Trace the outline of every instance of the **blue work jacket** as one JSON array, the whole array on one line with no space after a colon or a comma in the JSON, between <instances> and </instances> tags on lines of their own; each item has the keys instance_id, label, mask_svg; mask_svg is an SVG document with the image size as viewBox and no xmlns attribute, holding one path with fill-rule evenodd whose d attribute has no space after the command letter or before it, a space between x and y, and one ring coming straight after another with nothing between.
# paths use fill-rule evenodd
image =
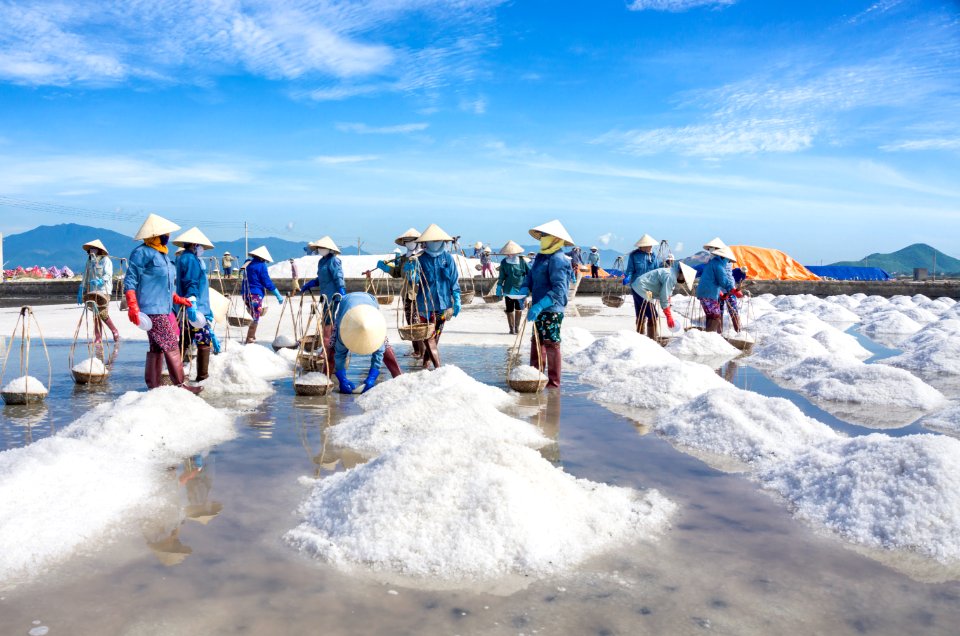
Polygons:
<instances>
[{"instance_id":1,"label":"blue work jacket","mask_svg":"<svg viewBox=\"0 0 960 636\"><path fill-rule=\"evenodd\" d=\"M696 298L718 300L720 295L733 289L735 285L729 260L715 255L707 263L700 275L697 287Z\"/></svg>"},{"instance_id":2,"label":"blue work jacket","mask_svg":"<svg viewBox=\"0 0 960 636\"><path fill-rule=\"evenodd\" d=\"M186 250L177 260L176 266L177 274L177 294L185 298L196 298L194 305L198 313L208 317L212 315L209 297L209 286L205 264L192 251Z\"/></svg>"},{"instance_id":3,"label":"blue work jacket","mask_svg":"<svg viewBox=\"0 0 960 636\"><path fill-rule=\"evenodd\" d=\"M664 267L653 270L632 281L631 288L642 298L646 297L646 292L651 292L654 298L659 299L661 307L669 307L672 295L677 283L678 265L671 267Z\"/></svg>"},{"instance_id":4,"label":"blue work jacket","mask_svg":"<svg viewBox=\"0 0 960 636\"><path fill-rule=\"evenodd\" d=\"M88 255L81 284L82 294L93 293L105 294L110 297L112 289L113 266L111 260L108 256L99 256L91 259ZM94 281L102 281L99 285Z\"/></svg>"},{"instance_id":5,"label":"blue work jacket","mask_svg":"<svg viewBox=\"0 0 960 636\"><path fill-rule=\"evenodd\" d=\"M572 267L569 260L560 250L552 254L537 254L531 268L527 273L523 284L531 293L532 302L535 304L545 297L549 297L552 304L542 310L546 312L564 313L568 300L569 285L572 274Z\"/></svg>"},{"instance_id":6,"label":"blue work jacket","mask_svg":"<svg viewBox=\"0 0 960 636\"><path fill-rule=\"evenodd\" d=\"M662 263L655 253L643 253L640 249L634 249L627 257L627 264L625 274L631 281L648 272L663 267Z\"/></svg>"},{"instance_id":7,"label":"blue work jacket","mask_svg":"<svg viewBox=\"0 0 960 636\"><path fill-rule=\"evenodd\" d=\"M263 297L267 291L273 292L276 288L268 272L266 262L258 257L253 257L251 261L245 266L245 274L242 293L246 296L255 295Z\"/></svg>"},{"instance_id":8,"label":"blue work jacket","mask_svg":"<svg viewBox=\"0 0 960 636\"><path fill-rule=\"evenodd\" d=\"M137 300L141 312L148 315L167 314L172 312L173 305L172 298L176 288L176 272L169 255L161 252L142 243L132 251L128 260L128 267L124 280L124 292L131 290L136 292Z\"/></svg>"},{"instance_id":9,"label":"blue work jacket","mask_svg":"<svg viewBox=\"0 0 960 636\"><path fill-rule=\"evenodd\" d=\"M452 307L453 295L460 296L459 274L454 257L449 253L444 251L436 256L424 251L417 259L418 266L417 271L418 278L417 307L420 315L426 316L433 312L441 312Z\"/></svg>"}]
</instances>

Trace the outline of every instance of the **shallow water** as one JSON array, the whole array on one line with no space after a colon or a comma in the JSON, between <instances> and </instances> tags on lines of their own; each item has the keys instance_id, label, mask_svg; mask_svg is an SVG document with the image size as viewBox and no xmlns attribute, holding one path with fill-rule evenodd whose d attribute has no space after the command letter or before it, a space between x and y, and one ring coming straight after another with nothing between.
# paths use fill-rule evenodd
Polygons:
<instances>
[{"instance_id":1,"label":"shallow water","mask_svg":"<svg viewBox=\"0 0 960 636\"><path fill-rule=\"evenodd\" d=\"M297 554L280 541L283 533L298 523L293 511L308 493L297 477L321 475L353 465L361 458L324 448L322 430L358 410L351 397L297 398L288 382L277 382L278 392L237 416L238 438L209 452L197 474L197 459L187 459L170 472L170 507L152 519L131 519L113 538L39 577L0 592L0 620L4 633L27 633L38 620L54 634L272 634L276 633L505 634L700 634L828 633L833 634L954 634L960 621L960 582L921 583L834 538L820 535L790 516L785 507L739 475L720 472L681 452L627 418L616 415L585 398L589 387L579 386L568 375L562 395L524 399L530 415L558 443L543 450L545 456L576 476L638 488L656 488L681 506L672 528L656 542L627 545L590 561L565 577L515 582L503 589L429 590L345 573ZM66 372L57 373L47 403L39 408L5 407L1 426L5 447L19 446L65 425L90 406L142 386L143 342L122 346L110 381L102 389L75 388ZM445 347L445 361L457 364L481 381L503 385L504 351L498 348ZM803 402L746 366L724 369L738 386ZM51 343L56 368L66 370L67 343ZM203 506L214 517L205 524L186 517L188 506ZM850 426L819 412L809 413L835 427ZM162 565L174 553L186 554L191 551L178 565ZM848 434L862 434L871 430L853 426Z\"/></svg>"}]
</instances>

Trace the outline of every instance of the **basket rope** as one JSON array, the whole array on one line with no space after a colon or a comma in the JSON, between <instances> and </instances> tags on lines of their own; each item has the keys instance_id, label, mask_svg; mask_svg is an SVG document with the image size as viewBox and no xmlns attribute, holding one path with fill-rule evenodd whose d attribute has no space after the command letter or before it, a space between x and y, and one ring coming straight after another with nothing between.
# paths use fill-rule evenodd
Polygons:
<instances>
[{"instance_id":1,"label":"basket rope","mask_svg":"<svg viewBox=\"0 0 960 636\"><path fill-rule=\"evenodd\" d=\"M20 330L20 340L19 355L20 377L29 377L29 363L31 340L30 319L32 319L42 344L48 367L48 381L47 386L48 392L52 384L52 365L41 327L31 307L23 306L21 308L10 339L11 345L16 337L18 326ZM7 346L2 367L0 367L0 386L3 386L3 380L12 349ZM28 381L24 380L25 393L28 393Z\"/></svg>"},{"instance_id":2,"label":"basket rope","mask_svg":"<svg viewBox=\"0 0 960 636\"><path fill-rule=\"evenodd\" d=\"M524 311L520 328L516 338L508 353L506 380L509 387L511 384L511 375L512 371L515 367L514 360L522 360L522 352L523 338L528 321L526 312ZM537 357L537 369L543 374L545 363L541 352L539 332L538 332L535 325L531 328L532 336ZM536 393L540 393L543 389L544 382L538 379Z\"/></svg>"}]
</instances>

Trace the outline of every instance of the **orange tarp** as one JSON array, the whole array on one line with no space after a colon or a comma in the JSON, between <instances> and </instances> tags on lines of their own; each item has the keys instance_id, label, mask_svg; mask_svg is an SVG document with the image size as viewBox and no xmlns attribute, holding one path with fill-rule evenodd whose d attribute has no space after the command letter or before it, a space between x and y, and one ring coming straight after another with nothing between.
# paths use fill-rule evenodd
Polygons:
<instances>
[{"instance_id":1,"label":"orange tarp","mask_svg":"<svg viewBox=\"0 0 960 636\"><path fill-rule=\"evenodd\" d=\"M730 246L737 258L737 267L746 267L748 279L769 280L820 280L820 278L811 272L797 261L779 250L752 246L736 246Z\"/></svg>"}]
</instances>

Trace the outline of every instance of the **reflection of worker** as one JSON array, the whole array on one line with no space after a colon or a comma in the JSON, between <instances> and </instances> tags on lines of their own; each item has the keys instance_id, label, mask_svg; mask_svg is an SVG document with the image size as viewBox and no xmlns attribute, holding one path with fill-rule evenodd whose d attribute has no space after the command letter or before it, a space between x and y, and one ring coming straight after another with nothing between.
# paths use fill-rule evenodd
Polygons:
<instances>
[{"instance_id":1,"label":"reflection of worker","mask_svg":"<svg viewBox=\"0 0 960 636\"><path fill-rule=\"evenodd\" d=\"M370 355L370 366L362 386L364 393L374 386L379 375L381 363L385 364L393 377L399 376L401 372L393 350L386 336L386 324L375 297L365 292L354 292L345 295L339 304L333 334L335 361L335 376L339 383L340 393L353 393L357 387L346 376L348 354Z\"/></svg>"},{"instance_id":2,"label":"reflection of worker","mask_svg":"<svg viewBox=\"0 0 960 636\"><path fill-rule=\"evenodd\" d=\"M166 486L162 491L160 500L162 505L150 518L143 521L142 532L148 546L159 562L166 566L171 567L180 564L192 553L192 549L181 542L179 535L184 518L179 499L179 488L176 468L170 467L166 473Z\"/></svg>"},{"instance_id":3,"label":"reflection of worker","mask_svg":"<svg viewBox=\"0 0 960 636\"><path fill-rule=\"evenodd\" d=\"M631 289L645 299L637 323L637 331L653 339L658 336L659 317L657 313L655 301L659 300L660 306L670 329L676 328L670 305L673 292L678 283L685 284L692 293L696 273L694 269L683 263L677 263L671 253L666 260L666 267L656 269L646 273L633 281Z\"/></svg>"}]
</instances>

